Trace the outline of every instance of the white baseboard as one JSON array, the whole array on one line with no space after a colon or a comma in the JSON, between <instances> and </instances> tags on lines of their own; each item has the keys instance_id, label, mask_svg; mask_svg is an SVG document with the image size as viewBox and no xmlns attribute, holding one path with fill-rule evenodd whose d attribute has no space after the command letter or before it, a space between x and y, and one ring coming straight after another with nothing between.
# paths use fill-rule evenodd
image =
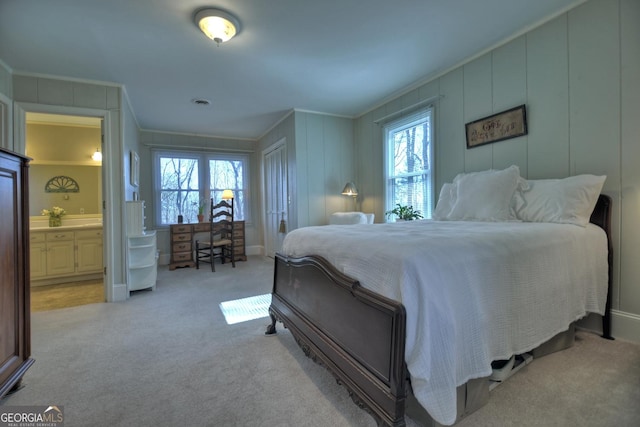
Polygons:
<instances>
[{"instance_id":1,"label":"white baseboard","mask_svg":"<svg viewBox=\"0 0 640 427\"><path fill-rule=\"evenodd\" d=\"M158 259L158 264L161 265L169 265L170 263L170 254L166 253L168 254L161 254Z\"/></svg>"},{"instance_id":2,"label":"white baseboard","mask_svg":"<svg viewBox=\"0 0 640 427\"><path fill-rule=\"evenodd\" d=\"M640 316L638 315L617 310L611 310L612 316L611 335L616 338L631 342L640 343ZM578 322L577 325L580 328L596 332L600 334L602 333L602 316L595 314L591 314Z\"/></svg>"},{"instance_id":3,"label":"white baseboard","mask_svg":"<svg viewBox=\"0 0 640 427\"><path fill-rule=\"evenodd\" d=\"M612 336L628 341L640 343L640 316L635 314L616 310L612 310Z\"/></svg>"},{"instance_id":4,"label":"white baseboard","mask_svg":"<svg viewBox=\"0 0 640 427\"><path fill-rule=\"evenodd\" d=\"M114 284L113 289L113 301L110 302L118 302L125 301L128 299L129 295L126 284Z\"/></svg>"},{"instance_id":5,"label":"white baseboard","mask_svg":"<svg viewBox=\"0 0 640 427\"><path fill-rule=\"evenodd\" d=\"M247 246L245 249L245 252L247 256L254 255L263 255L264 253L263 247L260 245L255 245L251 246Z\"/></svg>"}]
</instances>

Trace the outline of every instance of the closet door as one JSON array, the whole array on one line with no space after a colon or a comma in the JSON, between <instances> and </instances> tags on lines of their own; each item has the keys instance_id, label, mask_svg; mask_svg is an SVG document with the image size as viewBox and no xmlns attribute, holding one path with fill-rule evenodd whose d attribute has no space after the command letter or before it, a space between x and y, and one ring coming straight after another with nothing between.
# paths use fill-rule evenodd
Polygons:
<instances>
[{"instance_id":1,"label":"closet door","mask_svg":"<svg viewBox=\"0 0 640 427\"><path fill-rule=\"evenodd\" d=\"M286 151L284 140L278 143L274 149L265 153L263 160L265 205L265 254L270 257L274 257L276 252L280 250L285 235L288 230L288 216L287 203L288 199L287 182Z\"/></svg>"}]
</instances>

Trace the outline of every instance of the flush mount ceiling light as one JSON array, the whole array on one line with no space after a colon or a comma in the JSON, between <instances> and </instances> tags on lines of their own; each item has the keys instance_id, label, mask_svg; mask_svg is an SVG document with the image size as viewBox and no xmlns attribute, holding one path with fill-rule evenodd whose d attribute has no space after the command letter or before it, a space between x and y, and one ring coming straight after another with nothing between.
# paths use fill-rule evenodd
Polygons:
<instances>
[{"instance_id":1,"label":"flush mount ceiling light","mask_svg":"<svg viewBox=\"0 0 640 427\"><path fill-rule=\"evenodd\" d=\"M203 32L206 36L218 44L228 41L238 33L240 28L239 21L232 15L219 9L211 8L207 8L198 11L195 15L194 19L196 24Z\"/></svg>"}]
</instances>

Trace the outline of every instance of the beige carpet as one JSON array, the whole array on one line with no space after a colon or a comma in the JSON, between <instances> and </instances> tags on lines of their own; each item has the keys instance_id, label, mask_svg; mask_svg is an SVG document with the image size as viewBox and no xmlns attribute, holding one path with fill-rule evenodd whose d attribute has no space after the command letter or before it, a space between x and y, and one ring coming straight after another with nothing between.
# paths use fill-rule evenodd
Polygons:
<instances>
[{"instance_id":1,"label":"beige carpet","mask_svg":"<svg viewBox=\"0 0 640 427\"><path fill-rule=\"evenodd\" d=\"M156 291L136 291L127 302L109 304L100 303L32 313L32 352L36 362L25 375L23 388L0 402L4 406L37 405L61 405L64 409L66 427L97 426L374 426L373 419L353 404L347 393L326 370L305 357L289 333L279 325L277 336L269 337L262 335L269 320L264 318L228 325L220 308L220 303L264 294L270 292L273 273L272 260L259 257L251 257L233 270L230 265L216 266L216 271L160 268ZM489 404L460 422L459 426L640 426L640 346L618 340L608 341L586 332L580 332L573 348L534 361L492 392ZM407 418L407 425L414 427L415 423Z\"/></svg>"}]
</instances>

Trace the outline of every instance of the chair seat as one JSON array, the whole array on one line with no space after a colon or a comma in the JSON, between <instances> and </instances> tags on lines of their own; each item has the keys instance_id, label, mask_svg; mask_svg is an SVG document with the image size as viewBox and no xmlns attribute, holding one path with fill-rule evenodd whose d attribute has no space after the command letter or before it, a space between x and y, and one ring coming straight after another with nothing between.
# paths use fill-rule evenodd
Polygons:
<instances>
[{"instance_id":1,"label":"chair seat","mask_svg":"<svg viewBox=\"0 0 640 427\"><path fill-rule=\"evenodd\" d=\"M233 242L229 239L220 239L222 240L217 240L213 242L212 246L216 247L229 245Z\"/></svg>"},{"instance_id":2,"label":"chair seat","mask_svg":"<svg viewBox=\"0 0 640 427\"><path fill-rule=\"evenodd\" d=\"M223 239L219 240L215 240L212 245L211 242L207 240L208 241L204 241L200 240L196 241L197 246L202 247L215 246L213 247L219 246L223 246L231 244L233 242L229 239Z\"/></svg>"}]
</instances>

